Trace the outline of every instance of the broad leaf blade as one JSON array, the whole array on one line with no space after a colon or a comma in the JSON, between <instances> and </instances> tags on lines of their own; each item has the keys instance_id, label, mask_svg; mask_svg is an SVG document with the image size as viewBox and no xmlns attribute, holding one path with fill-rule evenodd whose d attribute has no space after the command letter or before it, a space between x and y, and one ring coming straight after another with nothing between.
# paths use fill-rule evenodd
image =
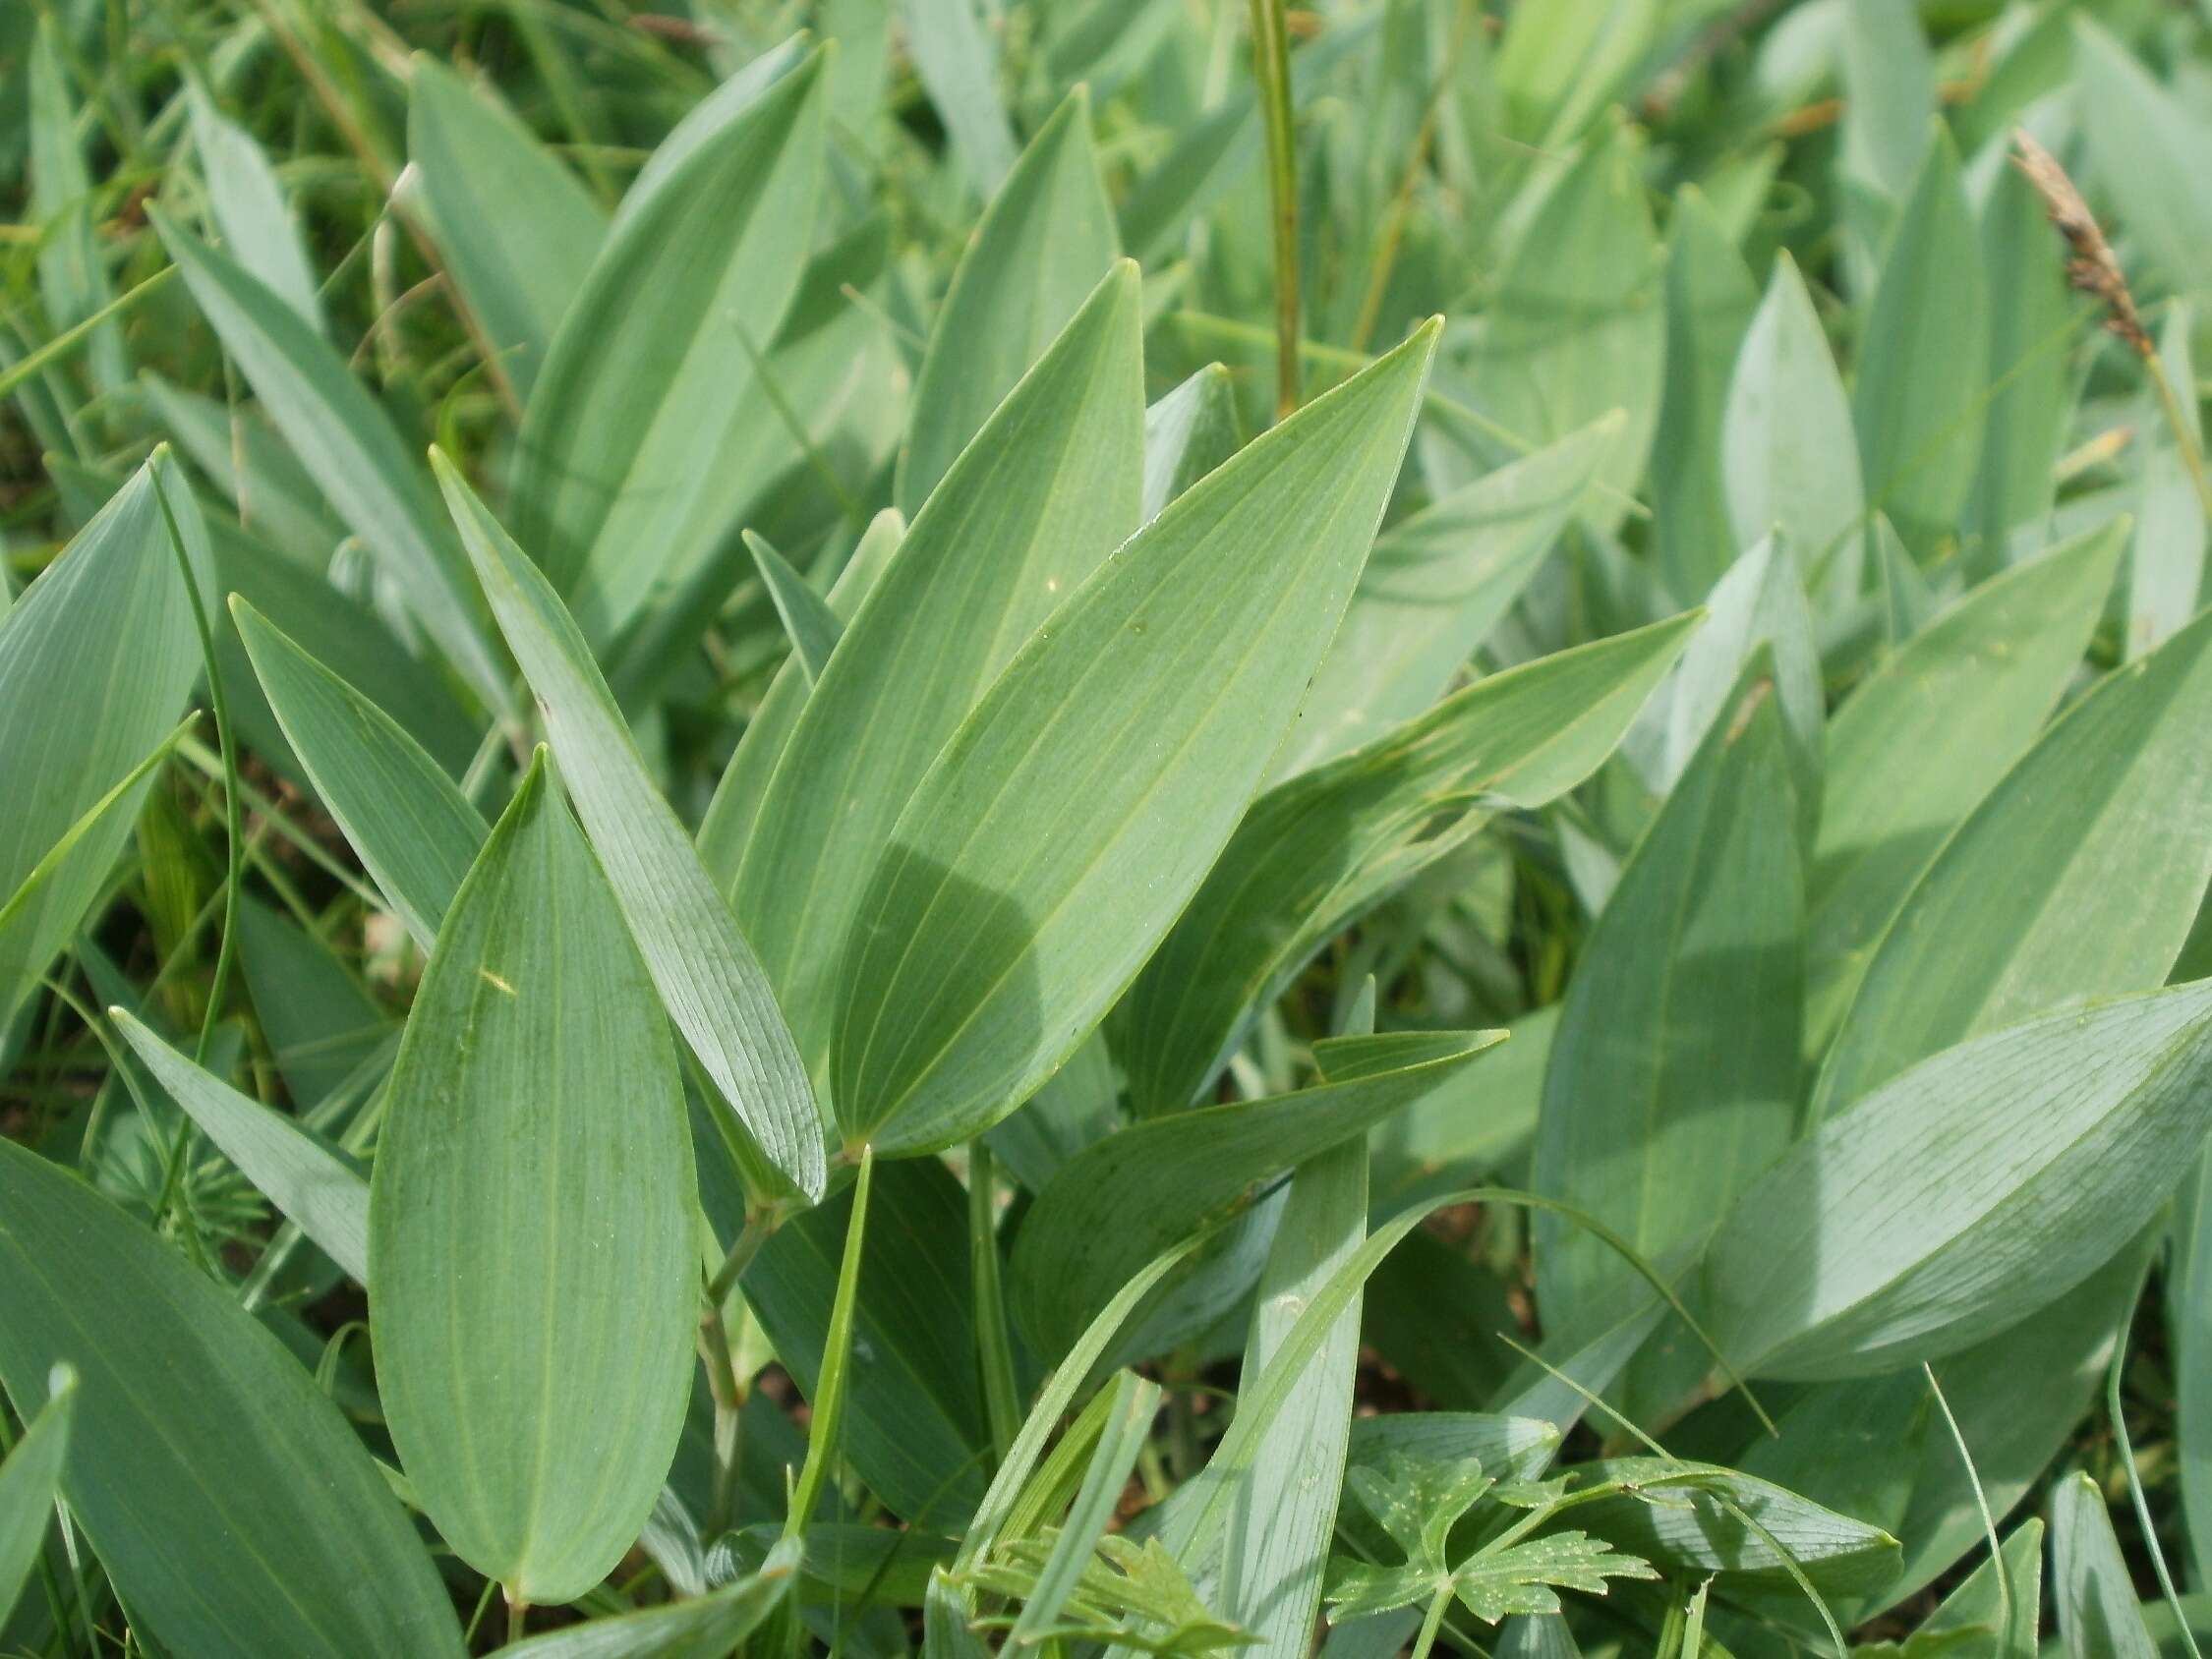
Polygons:
<instances>
[{"instance_id":1,"label":"broad leaf blade","mask_svg":"<svg viewBox=\"0 0 2212 1659\"><path fill-rule=\"evenodd\" d=\"M954 273L918 374L895 486L895 504L911 520L994 409L1055 339L1121 252L1091 138L1088 95L1078 86L1039 129L995 195ZM965 8L969 0L936 0Z\"/></svg>"},{"instance_id":2,"label":"broad leaf blade","mask_svg":"<svg viewBox=\"0 0 2212 1659\"><path fill-rule=\"evenodd\" d=\"M805 1072L760 964L699 860L683 828L648 775L635 744L581 633L543 573L530 562L440 453L435 457L441 485L498 621L545 715L550 741L630 932L671 1017L767 1165L810 1199L819 1198L826 1180L820 1119Z\"/></svg>"},{"instance_id":3,"label":"broad leaf blade","mask_svg":"<svg viewBox=\"0 0 2212 1659\"><path fill-rule=\"evenodd\" d=\"M691 1147L672 1044L613 895L563 805L547 791L542 756L493 833L446 918L403 1038L373 1173L370 1215L371 1316L380 1392L393 1440L424 1507L461 1557L528 1602L568 1602L595 1586L638 1537L672 1458L684 1411L697 1302Z\"/></svg>"},{"instance_id":4,"label":"broad leaf blade","mask_svg":"<svg viewBox=\"0 0 2212 1659\"><path fill-rule=\"evenodd\" d=\"M0 1268L11 1289L0 1325L0 1379L19 1405L43 1396L52 1365L66 1359L82 1378L63 1493L128 1607L164 1650L182 1655L419 1653L460 1656L460 1628L427 1552L353 1430L300 1363L231 1296L76 1178L11 1142L0 1142Z\"/></svg>"},{"instance_id":5,"label":"broad leaf blade","mask_svg":"<svg viewBox=\"0 0 2212 1659\"><path fill-rule=\"evenodd\" d=\"M985 1128L1036 1089L1096 1024L1196 887L1229 836L1340 617L1396 477L1435 335L1433 324L1354 379L1302 410L1180 498L1095 574L1018 655L948 744L902 813L860 913L868 922L850 953L832 1064L834 1106L848 1141L875 1140L885 1153L940 1147ZM1065 805L1085 789L1085 812L1071 819Z\"/></svg>"}]
</instances>

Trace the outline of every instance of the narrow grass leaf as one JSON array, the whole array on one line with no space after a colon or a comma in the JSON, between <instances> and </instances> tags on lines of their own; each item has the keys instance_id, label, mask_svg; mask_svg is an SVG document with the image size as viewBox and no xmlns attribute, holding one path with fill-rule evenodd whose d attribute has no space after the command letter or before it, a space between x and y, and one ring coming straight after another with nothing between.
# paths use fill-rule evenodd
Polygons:
<instances>
[{"instance_id":1,"label":"narrow grass leaf","mask_svg":"<svg viewBox=\"0 0 2212 1659\"><path fill-rule=\"evenodd\" d=\"M500 626L544 713L551 744L628 929L671 1017L769 1169L809 1199L819 1199L825 1183L821 1122L807 1077L767 979L675 815L655 786L582 634L542 571L528 560L442 454L433 453L441 486Z\"/></svg>"},{"instance_id":2,"label":"narrow grass leaf","mask_svg":"<svg viewBox=\"0 0 2212 1659\"><path fill-rule=\"evenodd\" d=\"M426 952L436 943L438 927L488 832L483 817L439 767L381 710L298 646L251 605L234 598L230 610L270 707L322 802L409 934Z\"/></svg>"},{"instance_id":3,"label":"narrow grass leaf","mask_svg":"<svg viewBox=\"0 0 2212 1659\"><path fill-rule=\"evenodd\" d=\"M900 0L916 75L950 137L953 154L978 194L989 198L999 191L1017 165L1016 144L1004 104L997 89L998 54L976 12L976 0Z\"/></svg>"},{"instance_id":4,"label":"narrow grass leaf","mask_svg":"<svg viewBox=\"0 0 2212 1659\"><path fill-rule=\"evenodd\" d=\"M870 924L852 950L834 1043L832 1098L848 1142L919 1151L976 1134L1030 1095L1103 1017L1223 849L1344 609L1399 469L1436 331L1432 324L1358 376L1301 410L1183 496L1101 568L1009 664L905 803L861 911ZM1084 814L1071 820L1063 805L1078 786L1089 791Z\"/></svg>"},{"instance_id":5,"label":"narrow grass leaf","mask_svg":"<svg viewBox=\"0 0 2212 1659\"><path fill-rule=\"evenodd\" d=\"M138 1625L165 1651L190 1659L255 1652L345 1657L363 1653L462 1654L459 1625L427 1551L352 1428L304 1367L232 1295L73 1175L12 1142L0 1142L0 1267L11 1289L0 1325L0 1380L19 1406L43 1398L52 1366L64 1360L80 1373L79 1399L61 1491Z\"/></svg>"},{"instance_id":6,"label":"narrow grass leaf","mask_svg":"<svg viewBox=\"0 0 2212 1659\"><path fill-rule=\"evenodd\" d=\"M78 131L78 113L64 63L63 20L40 13L29 45L23 105L28 129L29 211L39 230L36 262L38 288L49 321L57 332L93 321L115 299L95 229L97 201ZM112 321L102 321L92 330L89 367L93 383L104 391L121 387L127 372L120 331Z\"/></svg>"},{"instance_id":7,"label":"narrow grass leaf","mask_svg":"<svg viewBox=\"0 0 2212 1659\"><path fill-rule=\"evenodd\" d=\"M238 1092L171 1047L122 1007L110 1007L110 1018L157 1082L218 1149L349 1277L366 1287L369 1261L369 1181L357 1166L294 1119Z\"/></svg>"},{"instance_id":8,"label":"narrow grass leaf","mask_svg":"<svg viewBox=\"0 0 2212 1659\"><path fill-rule=\"evenodd\" d=\"M1110 1523L1157 1410L1161 1394L1159 1385L1126 1371L1117 1375L1099 1440L1080 1488L1031 1592L1006 1639L1010 1650L1044 1641Z\"/></svg>"},{"instance_id":9,"label":"narrow grass leaf","mask_svg":"<svg viewBox=\"0 0 2212 1659\"><path fill-rule=\"evenodd\" d=\"M995 194L954 272L916 380L894 490L895 505L911 520L968 442L1032 364L1044 353L1120 255L1119 240L1092 144L1088 93L1078 86L1040 128ZM917 41L917 57L926 79L934 49ZM929 4L966 10L970 0L928 0Z\"/></svg>"},{"instance_id":10,"label":"narrow grass leaf","mask_svg":"<svg viewBox=\"0 0 2212 1659\"><path fill-rule=\"evenodd\" d=\"M691 1150L673 1046L614 896L564 806L548 792L542 752L454 900L432 955L396 1060L372 1181L370 1216L371 1320L380 1393L393 1442L423 1506L459 1556L523 1601L553 1604L580 1597L611 1571L642 1530L675 1450L684 1410L698 1295Z\"/></svg>"},{"instance_id":11,"label":"narrow grass leaf","mask_svg":"<svg viewBox=\"0 0 2212 1659\"><path fill-rule=\"evenodd\" d=\"M1660 569L1676 596L1706 593L1726 572L1739 545L1722 476L1722 425L1731 372L1760 298L1758 289L1736 244L1703 194L1692 186L1678 197L1669 228L1666 276L1666 372L1650 471Z\"/></svg>"}]
</instances>

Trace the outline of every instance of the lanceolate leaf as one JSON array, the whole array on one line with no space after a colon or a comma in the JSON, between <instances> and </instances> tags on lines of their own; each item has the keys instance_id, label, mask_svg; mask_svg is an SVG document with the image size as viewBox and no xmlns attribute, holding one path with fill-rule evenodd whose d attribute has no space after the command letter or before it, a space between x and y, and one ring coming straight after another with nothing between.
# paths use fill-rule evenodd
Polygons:
<instances>
[{"instance_id":1,"label":"lanceolate leaf","mask_svg":"<svg viewBox=\"0 0 2212 1659\"><path fill-rule=\"evenodd\" d=\"M1923 550L1951 530L1971 486L1980 452L1988 360L1987 297L1979 235L1967 207L1955 149L1940 122L1892 239L1872 304L1854 392L1854 411L1869 501L1890 516L1910 546Z\"/></svg>"},{"instance_id":2,"label":"lanceolate leaf","mask_svg":"<svg viewBox=\"0 0 2212 1659\"><path fill-rule=\"evenodd\" d=\"M504 679L478 625L478 610L465 579L465 561L444 525L421 470L389 419L331 347L279 297L221 251L207 247L152 209L151 218L203 312L296 455L349 528L374 553L422 624L490 706L504 703Z\"/></svg>"},{"instance_id":3,"label":"lanceolate leaf","mask_svg":"<svg viewBox=\"0 0 2212 1659\"><path fill-rule=\"evenodd\" d=\"M758 1571L696 1597L585 1622L504 1646L500 1651L520 1659L688 1659L692 1656L744 1650L747 1639L776 1612L796 1585L804 1546L798 1538L776 1542Z\"/></svg>"},{"instance_id":4,"label":"lanceolate leaf","mask_svg":"<svg viewBox=\"0 0 2212 1659\"><path fill-rule=\"evenodd\" d=\"M6 808L0 811L0 905L8 904L36 866L93 805L136 769L174 726L202 661L181 570L159 509L155 486L166 488L205 588L212 585L196 511L172 462L159 458L140 470L0 619L0 778L6 778ZM0 1028L78 927L126 843L145 780L83 835L65 860L0 931Z\"/></svg>"},{"instance_id":5,"label":"lanceolate leaf","mask_svg":"<svg viewBox=\"0 0 2212 1659\"><path fill-rule=\"evenodd\" d=\"M542 753L454 901L420 989L395 1066L374 1173L370 1218L371 1315L381 1397L393 1441L425 1509L462 1559L528 1602L569 1602L597 1584L638 1536L672 1458L683 1416L697 1301L691 1148L673 1047L614 897L563 805L547 791Z\"/></svg>"},{"instance_id":6,"label":"lanceolate leaf","mask_svg":"<svg viewBox=\"0 0 2212 1659\"><path fill-rule=\"evenodd\" d=\"M1355 597L1301 711L1299 725L1273 772L1277 780L1348 753L1425 711L1446 692L1530 581L1621 435L1621 418L1613 415L1535 454L1499 467L1379 536Z\"/></svg>"},{"instance_id":7,"label":"lanceolate leaf","mask_svg":"<svg viewBox=\"0 0 2212 1659\"><path fill-rule=\"evenodd\" d=\"M814 680L797 661L788 661L780 669L746 726L709 805L698 834L699 857L720 890L729 892L745 848L750 843L764 793L813 688ZM874 517L823 602L838 624L839 638L904 536L905 522L895 510L885 509Z\"/></svg>"},{"instance_id":8,"label":"lanceolate leaf","mask_svg":"<svg viewBox=\"0 0 2212 1659\"><path fill-rule=\"evenodd\" d=\"M256 1652L347 1656L365 1653L462 1654L459 1626L431 1559L354 1432L301 1364L225 1291L69 1173L12 1142L0 1142L0 1268L10 1288L0 1327L0 1379L19 1407L44 1399L52 1366L65 1359L81 1376L62 1492L128 1607L162 1650L192 1659Z\"/></svg>"},{"instance_id":9,"label":"lanceolate leaf","mask_svg":"<svg viewBox=\"0 0 2212 1659\"><path fill-rule=\"evenodd\" d=\"M2065 275L2065 243L2053 235L2042 202L2018 167L1998 165L1980 207L1982 261L1989 283L1989 402L1983 454L1966 517L1983 539L1982 566L1997 568L2016 534L2035 529L2049 509L2056 487L2056 469L2072 404L2072 371L2067 357L2073 302Z\"/></svg>"},{"instance_id":10,"label":"lanceolate leaf","mask_svg":"<svg viewBox=\"0 0 2212 1659\"><path fill-rule=\"evenodd\" d=\"M1800 1071L1802 896L1792 794L1780 715L1767 655L1761 653L1720 711L1691 766L1639 844L1583 949L1551 1046L1532 1174L1533 1186L1598 1216L1650 1258L1699 1234L1794 1137ZM1627 1265L1598 1240L1554 1216L1539 1215L1534 1231L1540 1298L1554 1322L1606 1302L1633 1280Z\"/></svg>"},{"instance_id":11,"label":"lanceolate leaf","mask_svg":"<svg viewBox=\"0 0 2212 1659\"><path fill-rule=\"evenodd\" d=\"M1840 1020L1884 928L1949 831L2025 750L2080 662L2125 542L2124 524L2087 534L1981 586L1931 622L1844 701L1828 725L1826 781L1821 826L1809 874L1808 1038L1821 1046Z\"/></svg>"},{"instance_id":12,"label":"lanceolate leaf","mask_svg":"<svg viewBox=\"0 0 2212 1659\"><path fill-rule=\"evenodd\" d=\"M1009 664L922 780L894 828L860 912L869 921L847 959L832 1067L832 1098L848 1143L874 1140L885 1153L939 1147L980 1131L1031 1094L1102 1017L1220 854L1342 613L1397 473L1436 332L1433 323L1357 377L1300 411L1189 491L1101 567ZM1065 810L1078 788L1086 794L1080 814Z\"/></svg>"},{"instance_id":13,"label":"lanceolate leaf","mask_svg":"<svg viewBox=\"0 0 2212 1659\"><path fill-rule=\"evenodd\" d=\"M204 87L195 83L189 92L193 140L220 238L235 258L288 304L318 333L323 327L318 284L308 264L291 212L267 159L251 136L221 116Z\"/></svg>"},{"instance_id":14,"label":"lanceolate leaf","mask_svg":"<svg viewBox=\"0 0 2212 1659\"><path fill-rule=\"evenodd\" d=\"M769 985L722 894L715 889L673 812L656 789L583 636L543 573L529 561L441 454L434 454L441 486L501 627L545 715L550 740L625 921L671 1017L772 1172L810 1199L820 1197L825 1180L820 1119L805 1073ZM757 1183L768 1172L747 1172Z\"/></svg>"},{"instance_id":15,"label":"lanceolate leaf","mask_svg":"<svg viewBox=\"0 0 2212 1659\"><path fill-rule=\"evenodd\" d=\"M168 1045L123 1008L113 1007L109 1016L159 1085L234 1164L347 1275L365 1286L368 1281L369 1183L353 1163L291 1118L237 1092Z\"/></svg>"},{"instance_id":16,"label":"lanceolate leaf","mask_svg":"<svg viewBox=\"0 0 2212 1659\"><path fill-rule=\"evenodd\" d=\"M1705 1270L1717 1341L1748 1372L1787 1378L1862 1377L1958 1350L2007 1328L2073 1286L2112 1257L2160 1204L2206 1137L2204 1091L2212 1082L2212 980L2168 991L2070 1008L1967 1041L1914 1066L1822 1124L1745 1192L1713 1240Z\"/></svg>"},{"instance_id":17,"label":"lanceolate leaf","mask_svg":"<svg viewBox=\"0 0 2212 1659\"><path fill-rule=\"evenodd\" d=\"M1822 577L1822 591L1856 592L1857 548L1866 503L1852 415L1817 315L1795 264L1786 253L1777 257L1768 289L1744 338L1730 383L1721 428L1722 478L1736 538L1747 548L1776 528L1806 573Z\"/></svg>"},{"instance_id":18,"label":"lanceolate leaf","mask_svg":"<svg viewBox=\"0 0 2212 1659\"><path fill-rule=\"evenodd\" d=\"M745 541L791 643L793 654L809 685L818 679L843 631L843 622L806 581L765 539L745 531Z\"/></svg>"},{"instance_id":19,"label":"lanceolate leaf","mask_svg":"<svg viewBox=\"0 0 2212 1659\"><path fill-rule=\"evenodd\" d=\"M2212 717L2212 617L2204 617L2110 678L2069 711L2004 778L1947 843L1889 925L1822 1072L1812 1104L1816 1116L1835 1114L1912 1061L1962 1038L2019 1020L2069 998L2144 990L2162 983L2179 953L2212 872L2212 760L2200 739Z\"/></svg>"},{"instance_id":20,"label":"lanceolate leaf","mask_svg":"<svg viewBox=\"0 0 2212 1659\"><path fill-rule=\"evenodd\" d=\"M1387 1045L1396 1063L1384 1068L1342 1057L1356 1080L1321 1084L1288 1095L1172 1115L1127 1128L1091 1146L1062 1167L1038 1196L1016 1239L1011 1296L1023 1329L1046 1354L1060 1354L1135 1270L1166 1247L1240 1205L1255 1185L1367 1129L1454 1075L1503 1034L1447 1033L1369 1039L1366 1043Z\"/></svg>"},{"instance_id":21,"label":"lanceolate leaf","mask_svg":"<svg viewBox=\"0 0 2212 1659\"><path fill-rule=\"evenodd\" d=\"M2063 1477L2052 1496L2053 1587L2059 1626L2068 1659L2155 1659L2158 1650L2145 1628L2127 1561L2123 1556L2103 1492L2086 1473Z\"/></svg>"},{"instance_id":22,"label":"lanceolate leaf","mask_svg":"<svg viewBox=\"0 0 2212 1659\"><path fill-rule=\"evenodd\" d=\"M1091 139L1088 94L1079 86L1040 128L999 189L955 272L917 378L894 494L898 506L910 520L992 412L1053 341L1121 252Z\"/></svg>"},{"instance_id":23,"label":"lanceolate leaf","mask_svg":"<svg viewBox=\"0 0 2212 1659\"><path fill-rule=\"evenodd\" d=\"M749 408L741 394L796 289L810 239L822 153L822 56L818 53L773 80L785 60L775 53L703 104L672 133L631 190L550 346L519 433L513 495L519 535L595 643L612 639L634 618L660 577L687 565L702 514L720 491L742 486L719 462L734 418Z\"/></svg>"},{"instance_id":24,"label":"lanceolate leaf","mask_svg":"<svg viewBox=\"0 0 2212 1659\"><path fill-rule=\"evenodd\" d=\"M62 1372L54 1380L58 1386L32 1416L29 1399L19 1401L29 1424L0 1466L0 1621L6 1621L32 1571L54 1516L54 1507L75 1414L77 1385L74 1373Z\"/></svg>"},{"instance_id":25,"label":"lanceolate leaf","mask_svg":"<svg viewBox=\"0 0 2212 1659\"><path fill-rule=\"evenodd\" d=\"M1677 596L1686 599L1708 591L1725 573L1738 546L1722 477L1721 427L1731 371L1759 300L1757 287L1730 236L1703 195L1691 187L1678 198L1670 227L1666 280L1666 372L1650 476L1655 501L1654 517L1663 574Z\"/></svg>"},{"instance_id":26,"label":"lanceolate leaf","mask_svg":"<svg viewBox=\"0 0 2212 1659\"><path fill-rule=\"evenodd\" d=\"M1481 681L1355 753L1278 785L1253 803L1208 877L1131 992L1130 1018L1120 1049L1139 1114L1180 1109L1200 1095L1242 1038L1244 1026L1325 941L1484 820L1489 805L1542 806L1594 772L1687 641L1696 618L1681 618L1548 658ZM1419 838L1456 814L1458 830Z\"/></svg>"},{"instance_id":27,"label":"lanceolate leaf","mask_svg":"<svg viewBox=\"0 0 2212 1659\"><path fill-rule=\"evenodd\" d=\"M1148 523L1174 498L1224 462L1242 446L1243 435L1232 375L1222 365L1210 364L1146 409L1144 439L1145 451L1141 518Z\"/></svg>"},{"instance_id":28,"label":"lanceolate leaf","mask_svg":"<svg viewBox=\"0 0 2212 1659\"><path fill-rule=\"evenodd\" d=\"M409 74L408 146L431 235L466 306L496 356L495 369L527 401L561 319L581 288L605 234L605 216L576 178L504 110L429 53L416 55Z\"/></svg>"},{"instance_id":29,"label":"lanceolate leaf","mask_svg":"<svg viewBox=\"0 0 2212 1659\"><path fill-rule=\"evenodd\" d=\"M379 709L281 633L247 602L233 599L232 614L271 708L320 795L371 876L416 943L427 950L487 832L483 817L433 760Z\"/></svg>"},{"instance_id":30,"label":"lanceolate leaf","mask_svg":"<svg viewBox=\"0 0 2212 1659\"><path fill-rule=\"evenodd\" d=\"M979 433L935 491L847 627L837 653L793 727L741 854L734 908L780 995L808 1066L825 1073L843 961L862 918L867 886L892 845L892 828L931 763L1017 649L1136 525L1142 462L1140 334L1135 266L1111 274Z\"/></svg>"}]
</instances>

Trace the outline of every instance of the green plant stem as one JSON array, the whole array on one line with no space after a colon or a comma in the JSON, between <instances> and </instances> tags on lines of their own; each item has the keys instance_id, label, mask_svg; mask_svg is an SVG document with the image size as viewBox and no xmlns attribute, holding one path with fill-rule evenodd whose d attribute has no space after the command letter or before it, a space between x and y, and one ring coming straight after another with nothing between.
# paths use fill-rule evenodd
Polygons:
<instances>
[{"instance_id":1,"label":"green plant stem","mask_svg":"<svg viewBox=\"0 0 2212 1659\"><path fill-rule=\"evenodd\" d=\"M1429 1604L1412 1651L1411 1659L1427 1659L1434 1645L1439 1628L1452 1599L1452 1586L1448 1579L1439 1585Z\"/></svg>"},{"instance_id":2,"label":"green plant stem","mask_svg":"<svg viewBox=\"0 0 2212 1659\"><path fill-rule=\"evenodd\" d=\"M863 1253L873 1167L873 1147L861 1148L852 1209L828 1329L810 1429L807 1453L786 1514L785 1537L799 1537L819 1501L842 1435L842 1418L848 1390L852 1333Z\"/></svg>"},{"instance_id":3,"label":"green plant stem","mask_svg":"<svg viewBox=\"0 0 2212 1659\"><path fill-rule=\"evenodd\" d=\"M968 1208L971 1277L979 1362L995 1460L1003 1463L1019 1431L1022 1417L1013 1360L995 1226L996 1194L995 1161L987 1146L978 1138L968 1147Z\"/></svg>"},{"instance_id":4,"label":"green plant stem","mask_svg":"<svg viewBox=\"0 0 2212 1659\"><path fill-rule=\"evenodd\" d=\"M2106 1404L2115 1442L2122 1459L2136 1519L2164 1599L2174 1615L2177 1629L2191 1659L2203 1658L2172 1578L2148 1505L2125 1420L2122 1381L2132 1333L2134 1300L2130 1300L2128 1313L2116 1342L2106 1380Z\"/></svg>"},{"instance_id":5,"label":"green plant stem","mask_svg":"<svg viewBox=\"0 0 2212 1659\"><path fill-rule=\"evenodd\" d=\"M1296 140L1284 0L1250 0L1256 79L1266 146L1275 266L1277 372L1276 415L1280 420L1295 411L1300 401L1300 357L1301 315Z\"/></svg>"},{"instance_id":6,"label":"green plant stem","mask_svg":"<svg viewBox=\"0 0 2212 1659\"><path fill-rule=\"evenodd\" d=\"M742 1229L707 1287L707 1298L718 1314L760 1250L783 1223L786 1214L778 1206L749 1208Z\"/></svg>"},{"instance_id":7,"label":"green plant stem","mask_svg":"<svg viewBox=\"0 0 2212 1659\"><path fill-rule=\"evenodd\" d=\"M101 325L125 313L178 273L176 266L168 266L141 282L79 322L66 329L0 372L0 397L9 394L24 381L62 361L91 337Z\"/></svg>"}]
</instances>

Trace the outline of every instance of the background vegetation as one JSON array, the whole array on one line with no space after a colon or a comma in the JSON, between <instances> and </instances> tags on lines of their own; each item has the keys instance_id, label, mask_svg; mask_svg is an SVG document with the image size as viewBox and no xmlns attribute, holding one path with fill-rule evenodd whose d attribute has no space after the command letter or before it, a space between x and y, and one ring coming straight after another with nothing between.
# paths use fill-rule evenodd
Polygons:
<instances>
[{"instance_id":1,"label":"background vegetation","mask_svg":"<svg viewBox=\"0 0 2212 1659\"><path fill-rule=\"evenodd\" d=\"M2169 0L13 0L0 31L0 1652L194 1653L1143 1651L2000 1655L2193 1653L2212 1563L2212 1339L2203 1148L2212 1117L2212 671L2198 359L2212 344L2212 6Z\"/></svg>"}]
</instances>

